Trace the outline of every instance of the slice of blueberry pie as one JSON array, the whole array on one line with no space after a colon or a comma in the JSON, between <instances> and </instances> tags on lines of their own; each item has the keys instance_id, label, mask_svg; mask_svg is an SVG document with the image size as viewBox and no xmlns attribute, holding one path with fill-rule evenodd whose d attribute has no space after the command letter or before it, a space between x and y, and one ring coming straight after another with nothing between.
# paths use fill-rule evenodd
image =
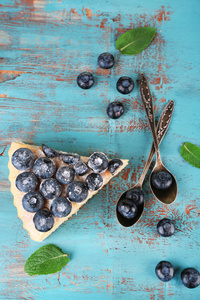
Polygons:
<instances>
[{"instance_id":1,"label":"slice of blueberry pie","mask_svg":"<svg viewBox=\"0 0 200 300\"><path fill-rule=\"evenodd\" d=\"M42 145L42 147L13 142L9 150L9 160L8 167L10 172L9 177L11 185L11 191L14 197L14 204L17 208L19 218L22 220L24 228L28 231L32 240L41 242L60 226L61 224L74 214L94 195L128 164L128 160L123 160L117 159L109 160L105 154L101 152L95 152L90 157L86 157L76 154L57 151L46 145Z\"/></svg>"}]
</instances>

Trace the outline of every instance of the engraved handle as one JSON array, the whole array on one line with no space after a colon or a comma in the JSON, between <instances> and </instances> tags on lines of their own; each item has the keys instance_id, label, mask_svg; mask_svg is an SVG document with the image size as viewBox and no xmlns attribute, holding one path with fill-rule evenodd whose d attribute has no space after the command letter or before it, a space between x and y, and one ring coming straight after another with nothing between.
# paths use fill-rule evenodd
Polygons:
<instances>
[{"instance_id":1,"label":"engraved handle","mask_svg":"<svg viewBox=\"0 0 200 300\"><path fill-rule=\"evenodd\" d=\"M157 137L155 129L155 121L154 116L153 103L151 93L145 76L143 75L145 74L141 74L139 80L141 97L144 105L145 110L148 120L149 125L152 133L154 143L158 162L161 162L159 150L158 145Z\"/></svg>"},{"instance_id":2,"label":"engraved handle","mask_svg":"<svg viewBox=\"0 0 200 300\"><path fill-rule=\"evenodd\" d=\"M168 128L171 120L174 108L174 101L172 100L170 100L164 108L161 115L157 125L157 136L158 144L160 144L167 131ZM142 173L138 181L137 186L141 188L145 177L148 170L150 166L152 160L155 153L155 149L154 144L153 142L151 148L149 155Z\"/></svg>"},{"instance_id":3,"label":"engraved handle","mask_svg":"<svg viewBox=\"0 0 200 300\"><path fill-rule=\"evenodd\" d=\"M159 144L162 140L167 130L171 120L174 108L174 101L172 100L170 100L167 104L163 110L163 111L158 122L157 127L157 140ZM154 144L151 145L154 146Z\"/></svg>"}]
</instances>

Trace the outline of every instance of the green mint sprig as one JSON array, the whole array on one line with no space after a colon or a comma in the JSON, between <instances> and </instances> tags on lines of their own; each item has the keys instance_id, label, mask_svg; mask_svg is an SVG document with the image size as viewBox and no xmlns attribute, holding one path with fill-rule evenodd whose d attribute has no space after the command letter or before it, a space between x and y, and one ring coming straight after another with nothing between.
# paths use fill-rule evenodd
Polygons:
<instances>
[{"instance_id":1,"label":"green mint sprig","mask_svg":"<svg viewBox=\"0 0 200 300\"><path fill-rule=\"evenodd\" d=\"M181 149L180 151L181 155L184 159L185 160L192 165L197 168L200 168L200 148L197 146L189 142L185 142L181 147Z\"/></svg>"},{"instance_id":2,"label":"green mint sprig","mask_svg":"<svg viewBox=\"0 0 200 300\"><path fill-rule=\"evenodd\" d=\"M31 276L36 275L43 275L52 274L57 272L61 270L70 260L68 257L68 254L64 253L60 248L52 244L48 244L48 245L43 246L36 251L30 256L26 262L24 267L24 271Z\"/></svg>"},{"instance_id":3,"label":"green mint sprig","mask_svg":"<svg viewBox=\"0 0 200 300\"><path fill-rule=\"evenodd\" d=\"M128 55L135 55L141 52L148 47L148 46L154 37L156 32L156 28L150 27L140 27L142 28L137 28L129 30L123 34L117 39L116 43L116 47L119 51L120 49L121 54Z\"/></svg>"}]
</instances>

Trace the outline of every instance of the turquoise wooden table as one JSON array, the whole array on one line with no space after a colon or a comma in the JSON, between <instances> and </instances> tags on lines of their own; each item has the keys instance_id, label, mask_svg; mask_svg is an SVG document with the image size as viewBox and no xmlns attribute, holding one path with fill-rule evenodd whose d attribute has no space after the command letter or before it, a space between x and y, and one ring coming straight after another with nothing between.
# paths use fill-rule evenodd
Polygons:
<instances>
[{"instance_id":1,"label":"turquoise wooden table","mask_svg":"<svg viewBox=\"0 0 200 300\"><path fill-rule=\"evenodd\" d=\"M180 279L181 270L186 267L194 267L200 270L199 256L200 246L199 170L186 163L179 154L181 144L187 140L200 146L199 97L199 69L200 55L199 14L200 4L199 0L165 1L155 0L125 1L31 0L1 0L0 10L0 147L2 152L5 145L16 139L29 143L40 144L44 143L57 149L88 155L97 150L103 151L111 157L130 158L130 164L120 175L115 178L83 207L77 215L63 225L53 234L42 243L33 242L22 226L22 222L17 216L8 180L8 147L0 158L0 194L1 198L0 221L1 248L0 253L1 276L0 283L0 299L109 299L187 299L200 299L200 288L190 290L183 286ZM131 228L123 228L117 222L115 215L115 203L122 192L134 185L144 165L149 152L152 139L140 98L138 84L129 96L120 96L115 87L117 79L124 75L131 76L136 83L139 72L144 72L149 79L154 100L157 119L169 99L175 100L175 110L169 130L161 146L161 152L165 164L177 177L179 192L175 203L170 206L163 205L154 199L150 191L147 177L144 184L145 198L145 212L138 224ZM41 246L52 242L69 254L71 261L61 272L53 275L29 277L23 270L26 259ZM157 34L151 46L137 56L122 56L115 48L115 40L122 33L131 28L148 25L156 26ZM158 280L154 271L156 264L163 259L175 264L176 277L167 284ZM156 224L162 217L170 217L175 221L177 230L174 236L164 239L156 233ZM116 121L108 118L106 114L106 106L116 99L122 101L125 106L125 115ZM81 90L76 84L76 77L80 72L85 70L93 72L96 84L88 91ZM106 71L97 67L97 56L106 50L114 54L117 63L113 69Z\"/></svg>"}]
</instances>

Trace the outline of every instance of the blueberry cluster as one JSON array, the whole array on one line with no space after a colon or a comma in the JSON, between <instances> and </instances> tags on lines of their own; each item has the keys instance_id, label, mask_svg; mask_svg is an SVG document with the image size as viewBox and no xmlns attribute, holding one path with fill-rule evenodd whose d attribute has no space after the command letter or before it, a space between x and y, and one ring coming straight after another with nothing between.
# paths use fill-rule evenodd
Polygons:
<instances>
[{"instance_id":1,"label":"blueberry cluster","mask_svg":"<svg viewBox=\"0 0 200 300\"><path fill-rule=\"evenodd\" d=\"M195 288L199 286L200 284L200 274L196 269L192 268L187 268L182 271L181 276L182 283L188 288ZM173 266L170 262L166 261L160 261L157 265L155 269L155 272L157 276L161 281L166 282L171 280L174 276L175 271ZM160 236L165 237L169 237L173 235L175 231L175 225L174 223L171 219L165 218L161 220L160 220L157 225L157 230Z\"/></svg>"},{"instance_id":2,"label":"blueberry cluster","mask_svg":"<svg viewBox=\"0 0 200 300\"><path fill-rule=\"evenodd\" d=\"M22 171L17 177L15 182L17 189L25 194L22 200L22 207L28 212L35 213L33 220L35 227L38 231L45 232L51 230L55 222L54 217L61 218L68 216L72 210L72 202L80 203L86 200L90 191L97 191L103 184L103 178L101 174L108 170L113 176L118 168L122 166L122 161L118 159L114 159L109 161L105 154L101 152L96 152L91 155L88 160L88 163L82 162L78 154L69 154L55 151L55 150L43 144L42 149L45 156L36 158L33 152L27 148L20 148L13 153L11 161L13 165L17 170ZM59 157L65 164L58 168L56 166L56 159ZM50 211L45 208L45 201L50 201ZM86 175L85 182L80 177ZM66 189L63 188L67 185Z\"/></svg>"},{"instance_id":3,"label":"blueberry cluster","mask_svg":"<svg viewBox=\"0 0 200 300\"><path fill-rule=\"evenodd\" d=\"M181 273L181 280L184 285L188 288L195 288L199 286L200 284L200 273L194 268L185 268ZM157 276L161 281L166 282L170 281L174 276L175 272L173 265L170 262L166 261L160 261L157 265L155 269L155 272Z\"/></svg>"},{"instance_id":4,"label":"blueberry cluster","mask_svg":"<svg viewBox=\"0 0 200 300\"><path fill-rule=\"evenodd\" d=\"M134 219L137 215L139 210L144 203L144 195L141 189L135 188L133 188L125 193L124 198L123 198L118 202L117 207L118 212L125 218L128 219Z\"/></svg>"},{"instance_id":5,"label":"blueberry cluster","mask_svg":"<svg viewBox=\"0 0 200 300\"><path fill-rule=\"evenodd\" d=\"M116 84L116 87L119 92L123 94L127 94L131 93L134 88L134 84L133 80L129 77L125 76L119 78ZM113 119L117 119L123 115L124 111L124 107L122 103L118 101L114 101L108 105L107 112L108 116ZM89 72L83 72L78 75L77 79L77 83L80 88L84 89L88 89L92 87L94 83L94 79L93 75ZM100 54L98 58L98 66L104 69L110 69L114 66L115 60L113 55L107 52Z\"/></svg>"},{"instance_id":6,"label":"blueberry cluster","mask_svg":"<svg viewBox=\"0 0 200 300\"><path fill-rule=\"evenodd\" d=\"M117 212L122 216L119 218L124 218L127 220L132 220L130 224L126 222L127 226L129 226L133 224L133 222L138 220L142 211L142 205L144 205L144 195L141 189L132 188L134 189L127 191L125 195L118 201L117 206ZM156 172L152 175L151 180L152 185L157 189L162 190L164 190L169 189L172 183L172 178L171 174L165 171L159 171L161 172ZM159 234L165 236L169 236L173 234L173 224L168 221L170 221L169 219L165 219L161 221L161 222L158 229ZM137 209L140 208L139 210Z\"/></svg>"}]
</instances>

